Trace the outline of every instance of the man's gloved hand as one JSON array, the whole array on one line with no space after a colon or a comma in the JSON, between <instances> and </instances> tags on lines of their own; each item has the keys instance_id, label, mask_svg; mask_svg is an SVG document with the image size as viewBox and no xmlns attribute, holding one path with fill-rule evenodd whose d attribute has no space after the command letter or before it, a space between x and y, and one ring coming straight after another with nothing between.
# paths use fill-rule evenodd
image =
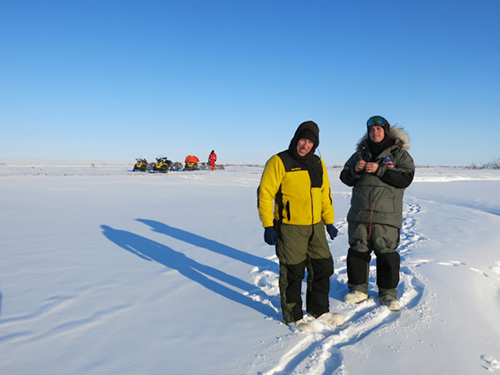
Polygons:
<instances>
[{"instance_id":1,"label":"man's gloved hand","mask_svg":"<svg viewBox=\"0 0 500 375\"><path fill-rule=\"evenodd\" d=\"M274 227L265 227L264 238L265 242L270 245L276 245L277 241L277 235L275 230Z\"/></svg>"},{"instance_id":2,"label":"man's gloved hand","mask_svg":"<svg viewBox=\"0 0 500 375\"><path fill-rule=\"evenodd\" d=\"M326 229L332 241L336 237L338 233L338 229L332 224L328 224L327 226L326 224Z\"/></svg>"}]
</instances>

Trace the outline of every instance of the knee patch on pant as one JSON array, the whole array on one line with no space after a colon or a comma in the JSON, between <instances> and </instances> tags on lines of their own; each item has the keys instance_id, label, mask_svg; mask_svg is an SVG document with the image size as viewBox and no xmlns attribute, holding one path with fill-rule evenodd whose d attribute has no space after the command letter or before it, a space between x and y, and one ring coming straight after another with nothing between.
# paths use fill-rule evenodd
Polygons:
<instances>
[{"instance_id":1,"label":"knee patch on pant","mask_svg":"<svg viewBox=\"0 0 500 375\"><path fill-rule=\"evenodd\" d=\"M388 289L392 289L396 288L399 282L400 258L399 253L395 252L391 252L389 253L377 253L377 284L379 288Z\"/></svg>"},{"instance_id":2,"label":"knee patch on pant","mask_svg":"<svg viewBox=\"0 0 500 375\"><path fill-rule=\"evenodd\" d=\"M323 279L328 278L333 275L334 271L334 267L333 258L329 257L330 258L318 259L311 259L310 261L311 269L312 267L313 280L319 280Z\"/></svg>"}]
</instances>

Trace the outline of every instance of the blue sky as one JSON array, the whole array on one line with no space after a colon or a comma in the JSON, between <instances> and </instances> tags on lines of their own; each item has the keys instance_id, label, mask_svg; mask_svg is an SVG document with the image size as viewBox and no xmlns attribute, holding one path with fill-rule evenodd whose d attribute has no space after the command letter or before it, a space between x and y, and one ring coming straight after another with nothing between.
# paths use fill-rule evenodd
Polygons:
<instances>
[{"instance_id":1,"label":"blue sky","mask_svg":"<svg viewBox=\"0 0 500 375\"><path fill-rule=\"evenodd\" d=\"M343 164L353 152L357 142L366 130L365 124L368 117L377 113L406 129L412 142L411 153L417 165L465 165L486 163L500 158L498 143L500 136L500 0L351 1L347 0L189 0L176 1L116 0L4 1L0 2L0 158L103 160L134 160L138 155L153 160L158 154L180 162L190 153L204 161L213 148L222 163L263 163L273 154L286 148L297 126L303 121L315 120L320 128L320 153L328 165Z\"/></svg>"}]
</instances>

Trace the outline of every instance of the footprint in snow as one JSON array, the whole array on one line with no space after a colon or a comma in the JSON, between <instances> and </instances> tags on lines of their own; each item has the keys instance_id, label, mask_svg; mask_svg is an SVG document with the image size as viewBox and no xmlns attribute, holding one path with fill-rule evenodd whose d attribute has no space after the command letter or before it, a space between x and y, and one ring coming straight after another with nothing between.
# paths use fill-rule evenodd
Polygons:
<instances>
[{"instance_id":1,"label":"footprint in snow","mask_svg":"<svg viewBox=\"0 0 500 375\"><path fill-rule=\"evenodd\" d=\"M500 275L500 261L495 261L493 265L491 266L490 267L491 271L499 275Z\"/></svg>"},{"instance_id":2,"label":"footprint in snow","mask_svg":"<svg viewBox=\"0 0 500 375\"><path fill-rule=\"evenodd\" d=\"M483 362L483 363L482 367L491 372L492 372L495 370L500 370L500 362L493 358L493 357L485 355L481 355L481 359Z\"/></svg>"}]
</instances>

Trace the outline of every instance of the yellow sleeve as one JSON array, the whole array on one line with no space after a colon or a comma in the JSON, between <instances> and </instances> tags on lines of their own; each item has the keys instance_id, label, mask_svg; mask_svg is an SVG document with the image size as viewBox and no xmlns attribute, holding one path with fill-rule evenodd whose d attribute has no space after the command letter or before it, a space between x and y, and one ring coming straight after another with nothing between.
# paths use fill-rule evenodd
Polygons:
<instances>
[{"instance_id":1,"label":"yellow sleeve","mask_svg":"<svg viewBox=\"0 0 500 375\"><path fill-rule=\"evenodd\" d=\"M259 217L264 227L274 226L274 199L279 189L283 177L285 173L285 169L282 161L276 154L267 161L263 172L258 190L258 205Z\"/></svg>"},{"instance_id":2,"label":"yellow sleeve","mask_svg":"<svg viewBox=\"0 0 500 375\"><path fill-rule=\"evenodd\" d=\"M331 189L327 172L326 168L322 160L321 161L323 172L322 196L322 219L325 225L334 223L334 210Z\"/></svg>"}]
</instances>

